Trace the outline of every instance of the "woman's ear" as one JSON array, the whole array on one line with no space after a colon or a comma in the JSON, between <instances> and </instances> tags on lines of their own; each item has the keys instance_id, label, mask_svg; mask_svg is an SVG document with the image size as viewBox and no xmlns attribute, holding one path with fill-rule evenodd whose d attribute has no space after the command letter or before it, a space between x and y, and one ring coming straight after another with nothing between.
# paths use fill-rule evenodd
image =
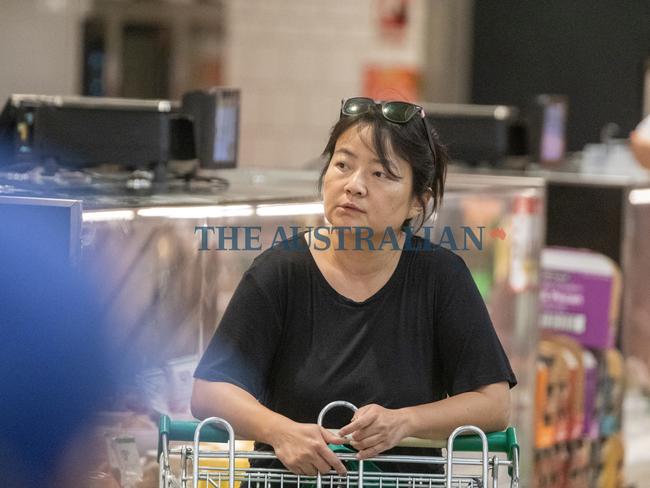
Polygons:
<instances>
[{"instance_id":1,"label":"woman's ear","mask_svg":"<svg viewBox=\"0 0 650 488\"><path fill-rule=\"evenodd\" d=\"M408 218L411 219L423 213L428 207L431 201L433 196L433 192L431 188L427 188L420 198L416 196L412 197L411 207L408 214Z\"/></svg>"},{"instance_id":2,"label":"woman's ear","mask_svg":"<svg viewBox=\"0 0 650 488\"><path fill-rule=\"evenodd\" d=\"M412 219L421 214L422 212L422 207L418 200L414 199L407 215L407 219Z\"/></svg>"}]
</instances>

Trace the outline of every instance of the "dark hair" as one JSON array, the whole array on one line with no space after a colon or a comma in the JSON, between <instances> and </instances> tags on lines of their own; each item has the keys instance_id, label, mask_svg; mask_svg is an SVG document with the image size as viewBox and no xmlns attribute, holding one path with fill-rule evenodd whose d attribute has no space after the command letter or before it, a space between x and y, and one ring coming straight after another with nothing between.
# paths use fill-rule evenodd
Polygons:
<instances>
[{"instance_id":1,"label":"dark hair","mask_svg":"<svg viewBox=\"0 0 650 488\"><path fill-rule=\"evenodd\" d=\"M324 176L328 168L338 140L342 134L350 128L355 126L372 128L373 139L372 145L381 164L389 174L395 176L388 156L389 148L398 156L408 162L412 170L413 176L412 193L417 196L422 209L422 220L418 228L439 209L443 197L448 158L446 148L440 144L436 133L416 115L409 122L402 124L394 123L385 119L378 110L374 109L359 115L341 117L333 127L327 144L322 154L326 161L319 178L318 187L321 191ZM427 214L426 202L422 196L431 188L433 205L430 213ZM432 132L435 154L431 150L426 132L422 128L426 126ZM403 227L410 226L410 218L403 223Z\"/></svg>"}]
</instances>

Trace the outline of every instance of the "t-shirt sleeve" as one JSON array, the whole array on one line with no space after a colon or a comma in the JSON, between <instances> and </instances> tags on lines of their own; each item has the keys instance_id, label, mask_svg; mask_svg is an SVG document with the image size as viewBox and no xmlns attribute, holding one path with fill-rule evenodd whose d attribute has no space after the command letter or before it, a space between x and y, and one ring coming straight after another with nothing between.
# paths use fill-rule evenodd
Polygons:
<instances>
[{"instance_id":1,"label":"t-shirt sleeve","mask_svg":"<svg viewBox=\"0 0 650 488\"><path fill-rule=\"evenodd\" d=\"M468 268L460 257L451 253L449 262L445 266L445 271L436 286L437 323L436 327L437 351L441 361L444 385L449 396L477 389L484 385L507 381L511 387L515 386L517 381L491 321L488 311Z\"/></svg>"},{"instance_id":2,"label":"t-shirt sleeve","mask_svg":"<svg viewBox=\"0 0 650 488\"><path fill-rule=\"evenodd\" d=\"M278 307L262 287L250 269L244 275L230 301L219 325L200 361L194 374L195 377L209 381L231 383L244 389L258 399L262 399L265 392L267 380L282 330L282 324Z\"/></svg>"}]
</instances>

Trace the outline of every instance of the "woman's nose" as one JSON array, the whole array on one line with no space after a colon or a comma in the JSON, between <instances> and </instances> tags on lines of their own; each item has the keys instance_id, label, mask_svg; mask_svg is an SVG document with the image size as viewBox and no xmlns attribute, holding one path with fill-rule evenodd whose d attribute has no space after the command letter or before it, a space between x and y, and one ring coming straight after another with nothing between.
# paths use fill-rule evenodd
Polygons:
<instances>
[{"instance_id":1,"label":"woman's nose","mask_svg":"<svg viewBox=\"0 0 650 488\"><path fill-rule=\"evenodd\" d=\"M346 183L344 188L347 193L360 196L365 195L367 190L364 179L363 175L357 171L350 175L349 179Z\"/></svg>"}]
</instances>

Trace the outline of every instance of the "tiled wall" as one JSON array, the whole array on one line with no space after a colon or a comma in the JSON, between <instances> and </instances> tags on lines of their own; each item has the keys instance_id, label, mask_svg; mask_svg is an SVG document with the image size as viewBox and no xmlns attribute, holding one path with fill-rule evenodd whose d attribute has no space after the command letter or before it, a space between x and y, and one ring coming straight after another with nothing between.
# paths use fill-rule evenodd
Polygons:
<instances>
[{"instance_id":1,"label":"tiled wall","mask_svg":"<svg viewBox=\"0 0 650 488\"><path fill-rule=\"evenodd\" d=\"M228 83L242 89L242 113L240 160L241 166L270 167L301 167L318 157L326 142L330 128L337 118L341 97L361 94L363 65L380 63L420 67L423 61L425 48L426 4L423 0L411 0L407 35L401 43L393 44L382 40L377 27L377 0L230 0L226 3L228 10L226 60L226 76Z\"/></svg>"},{"instance_id":2,"label":"tiled wall","mask_svg":"<svg viewBox=\"0 0 650 488\"><path fill-rule=\"evenodd\" d=\"M64 95L75 94L78 90L81 68L81 22L88 5L88 0L0 0L0 107L11 93L57 94Z\"/></svg>"},{"instance_id":3,"label":"tiled wall","mask_svg":"<svg viewBox=\"0 0 650 488\"><path fill-rule=\"evenodd\" d=\"M463 53L468 49L454 41L469 17L466 12L469 0L410 0L409 26L402 42L396 43L383 40L378 27L378 5L389 0L222 0L226 13L225 78L227 84L241 88L243 109L241 132L240 166L292 168L303 167L317 158L325 144L330 129L337 118L341 98L362 93L364 65L377 64L421 68L424 82L422 98L431 101L462 101L465 73L460 71L470 58ZM0 59L4 62L0 79L0 104L11 93L76 94L80 89L82 20L92 0L0 0L0 42Z\"/></svg>"}]
</instances>

